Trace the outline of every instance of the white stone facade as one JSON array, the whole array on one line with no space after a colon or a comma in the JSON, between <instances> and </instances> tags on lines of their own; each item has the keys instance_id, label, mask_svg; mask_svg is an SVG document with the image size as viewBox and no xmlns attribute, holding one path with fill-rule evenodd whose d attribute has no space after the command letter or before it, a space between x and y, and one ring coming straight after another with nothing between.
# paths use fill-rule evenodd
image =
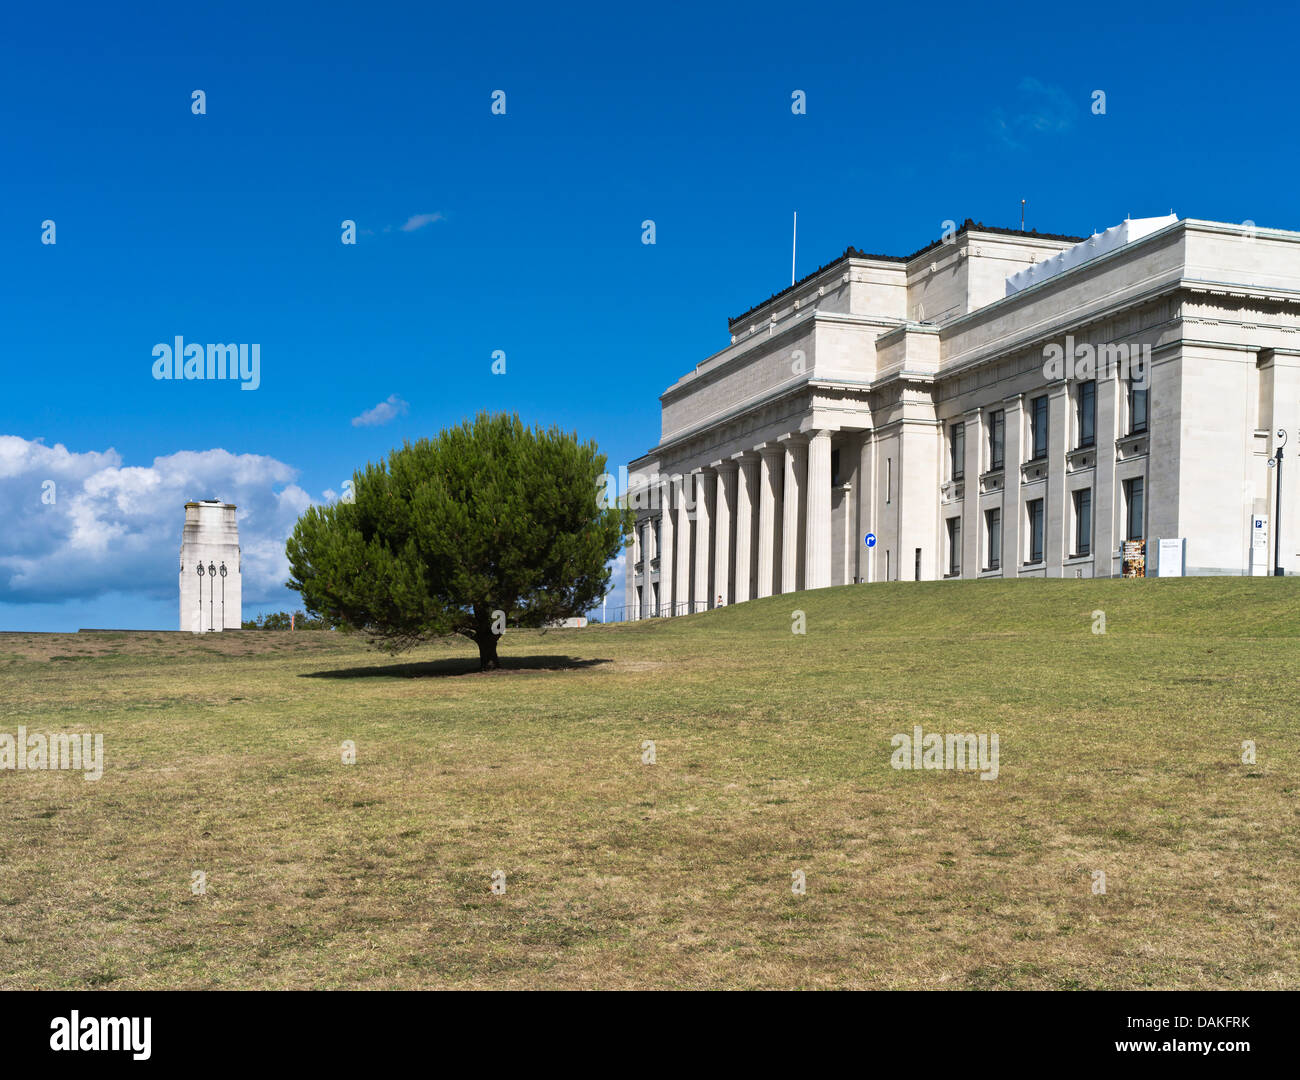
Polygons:
<instances>
[{"instance_id":1,"label":"white stone facade","mask_svg":"<svg viewBox=\"0 0 1300 1080\"><path fill-rule=\"evenodd\" d=\"M180 630L199 633L241 628L241 588L240 551L236 518L236 506L215 500L185 503L186 516L180 553Z\"/></svg>"},{"instance_id":2,"label":"white stone facade","mask_svg":"<svg viewBox=\"0 0 1300 1080\"><path fill-rule=\"evenodd\" d=\"M988 228L972 224L908 257L848 253L730 323L732 344L700 363L661 395L662 435L650 453L629 464L628 499L639 515L627 562L627 601L640 617L693 611L799 589L887 580L1028 576L1069 577L1119 576L1123 541L1165 538L1184 538L1188 575L1273 573L1274 531L1281 525L1279 563L1291 575L1300 567L1300 233L1193 220L1178 220L1088 258L1090 240ZM1007 278L1073 247L1052 275L1009 290ZM1278 429L1291 437L1283 462L1282 522L1274 514ZM1268 533L1267 566L1250 546L1256 521Z\"/></svg>"}]
</instances>

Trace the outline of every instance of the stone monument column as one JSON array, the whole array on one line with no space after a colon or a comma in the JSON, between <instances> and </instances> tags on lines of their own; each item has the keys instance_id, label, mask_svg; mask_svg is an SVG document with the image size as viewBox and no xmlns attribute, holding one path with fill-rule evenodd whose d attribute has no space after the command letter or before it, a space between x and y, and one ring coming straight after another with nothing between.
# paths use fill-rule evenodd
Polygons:
<instances>
[{"instance_id":1,"label":"stone monument column","mask_svg":"<svg viewBox=\"0 0 1300 1080\"><path fill-rule=\"evenodd\" d=\"M180 556L180 630L196 632L212 632L242 628L241 550L239 545L235 505L212 499L185 503L185 520Z\"/></svg>"}]
</instances>

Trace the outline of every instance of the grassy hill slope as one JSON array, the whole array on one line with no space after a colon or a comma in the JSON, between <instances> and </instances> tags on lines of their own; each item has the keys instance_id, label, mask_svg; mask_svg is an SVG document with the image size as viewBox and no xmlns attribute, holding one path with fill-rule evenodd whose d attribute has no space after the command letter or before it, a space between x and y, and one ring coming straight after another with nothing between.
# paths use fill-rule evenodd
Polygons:
<instances>
[{"instance_id":1,"label":"grassy hill slope","mask_svg":"<svg viewBox=\"0 0 1300 1080\"><path fill-rule=\"evenodd\" d=\"M2 987L595 987L1300 988L1300 816L1300 587L1282 579L1185 580L919 583L848 587L772 598L684 619L505 636L502 673L479 675L471 644L440 641L393 660L342 634L262 632L222 635L0 635L0 731L102 731L108 764L98 783L68 773L0 771L0 981ZM918 724L927 732L999 734L1000 775L891 768L891 737ZM792 871L805 871L807 895L791 894ZM342 741L356 741L357 764L341 763ZM1242 764L1243 741L1256 743L1257 763ZM656 764L641 763L645 741L655 741ZM206 893L191 892L193 872L206 873ZM505 872L505 894L490 891L495 870ZM1093 634L1094 611L1105 612L1106 634Z\"/></svg>"}]
</instances>

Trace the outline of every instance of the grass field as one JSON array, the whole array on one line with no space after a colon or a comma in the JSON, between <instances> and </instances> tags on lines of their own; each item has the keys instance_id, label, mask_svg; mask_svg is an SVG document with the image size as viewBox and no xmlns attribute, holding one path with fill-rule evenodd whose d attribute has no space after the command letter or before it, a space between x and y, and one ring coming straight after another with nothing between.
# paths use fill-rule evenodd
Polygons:
<instances>
[{"instance_id":1,"label":"grass field","mask_svg":"<svg viewBox=\"0 0 1300 1080\"><path fill-rule=\"evenodd\" d=\"M526 988L1300 988L1300 582L1272 579L895 583L767 599L688 618L568 631L506 633L501 673L479 674L473 645L449 640L392 660L355 638L326 633L0 635L0 732L103 732L107 766L97 783L67 772L0 771L0 986L8 988ZM890 738L918 724L927 732L999 734L1000 775L892 769ZM793 895L793 871L805 871L807 895ZM356 741L356 764L342 763L343 740ZM642 764L643 741L655 741L656 764ZM805 612L806 634L792 634L794 609ZM1257 763L1243 764L1243 741L1257 744ZM1106 634L1093 634L1094 610L1105 611ZM1105 871L1106 894L1093 894L1094 871ZM190 888L196 870L207 875L203 896Z\"/></svg>"}]
</instances>

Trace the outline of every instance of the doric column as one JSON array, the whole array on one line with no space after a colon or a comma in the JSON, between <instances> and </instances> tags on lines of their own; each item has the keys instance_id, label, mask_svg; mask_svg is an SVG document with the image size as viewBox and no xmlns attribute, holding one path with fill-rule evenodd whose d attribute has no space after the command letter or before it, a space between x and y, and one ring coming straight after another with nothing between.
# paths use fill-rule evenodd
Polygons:
<instances>
[{"instance_id":1,"label":"doric column","mask_svg":"<svg viewBox=\"0 0 1300 1080\"><path fill-rule=\"evenodd\" d=\"M637 565L641 560L640 545L641 530L639 526L634 526L631 535L625 547L625 607L627 611L627 621L639 619L639 602L637 598L636 585Z\"/></svg>"},{"instance_id":2,"label":"doric column","mask_svg":"<svg viewBox=\"0 0 1300 1080\"><path fill-rule=\"evenodd\" d=\"M733 525L735 514L738 466L733 460L712 462L712 466L717 475L716 520L714 524L715 546L713 603L730 604L733 598L730 582L732 562Z\"/></svg>"},{"instance_id":3,"label":"doric column","mask_svg":"<svg viewBox=\"0 0 1300 1080\"><path fill-rule=\"evenodd\" d=\"M758 457L750 450L732 456L738 465L736 509L734 586L735 602L740 603L751 599L752 560L751 539L753 524L753 502L756 494Z\"/></svg>"},{"instance_id":4,"label":"doric column","mask_svg":"<svg viewBox=\"0 0 1300 1080\"><path fill-rule=\"evenodd\" d=\"M643 573L643 582L640 607L640 618L649 618L653 616L651 601L653 591L651 561L654 555L654 537L655 521L653 517L645 519L642 528L642 540L641 544Z\"/></svg>"},{"instance_id":5,"label":"doric column","mask_svg":"<svg viewBox=\"0 0 1300 1080\"><path fill-rule=\"evenodd\" d=\"M876 492L877 488L875 454L875 433L869 430L864 436L860 450L858 481L858 526L854 540L858 556L858 579L863 582L873 581L874 548L866 548L865 537L868 532L875 530L878 511Z\"/></svg>"},{"instance_id":6,"label":"doric column","mask_svg":"<svg viewBox=\"0 0 1300 1080\"><path fill-rule=\"evenodd\" d=\"M1120 429L1120 403L1126 388L1117 377L1099 378L1097 382L1095 488L1092 499L1093 535L1092 541L1093 573L1095 577L1109 577L1114 573L1112 557L1118 545L1115 535L1116 516L1113 511L1116 499L1116 458L1114 447L1118 435L1127 433L1127 429Z\"/></svg>"},{"instance_id":7,"label":"doric column","mask_svg":"<svg viewBox=\"0 0 1300 1080\"><path fill-rule=\"evenodd\" d=\"M1049 398L1049 455L1044 545L1048 576L1062 577L1064 557L1071 552L1067 547L1067 513L1065 487L1066 453L1074 444L1071 430L1072 396L1068 382L1052 387Z\"/></svg>"},{"instance_id":8,"label":"doric column","mask_svg":"<svg viewBox=\"0 0 1300 1080\"><path fill-rule=\"evenodd\" d=\"M776 543L776 505L778 497L778 487L783 451L779 445L765 444L758 448L760 456L759 479L759 525L758 532L756 597L762 598L773 594L775 573L774 554Z\"/></svg>"},{"instance_id":9,"label":"doric column","mask_svg":"<svg viewBox=\"0 0 1300 1080\"><path fill-rule=\"evenodd\" d=\"M842 505L842 519L837 531L840 535L841 553L837 565L832 568L832 580L838 580L842 584L855 583L856 567L854 536L856 532L856 510L858 479L860 435L853 433L841 444L840 457L840 469Z\"/></svg>"},{"instance_id":10,"label":"doric column","mask_svg":"<svg viewBox=\"0 0 1300 1080\"><path fill-rule=\"evenodd\" d=\"M804 498L806 463L806 442L801 435L783 436L781 440L784 447L784 461L781 584L781 593L791 593L797 591L801 584L799 553L802 545L800 530L802 502Z\"/></svg>"},{"instance_id":11,"label":"doric column","mask_svg":"<svg viewBox=\"0 0 1300 1080\"><path fill-rule=\"evenodd\" d=\"M689 478L678 476L675 483L677 488L676 571L674 590L674 614L690 614L691 560L691 541L692 525L690 513L693 496L689 488Z\"/></svg>"},{"instance_id":12,"label":"doric column","mask_svg":"<svg viewBox=\"0 0 1300 1080\"><path fill-rule=\"evenodd\" d=\"M1026 405L1023 393L1004 399L1005 420L1004 439L1004 478L1001 515L1002 547L1001 567L1004 578L1014 578L1018 575L1025 557L1024 533L1025 529L1025 515L1021 504L1022 466L1028 452Z\"/></svg>"},{"instance_id":13,"label":"doric column","mask_svg":"<svg viewBox=\"0 0 1300 1080\"><path fill-rule=\"evenodd\" d=\"M659 602L657 614L661 616L668 615L672 613L675 546L675 533L673 520L674 494L674 485L668 476L661 478L660 490L661 526L660 530L661 546L658 552L659 558Z\"/></svg>"},{"instance_id":14,"label":"doric column","mask_svg":"<svg viewBox=\"0 0 1300 1080\"><path fill-rule=\"evenodd\" d=\"M831 431L821 430L811 434L808 449L807 484L806 504L807 508L805 568L805 587L811 590L831 585Z\"/></svg>"},{"instance_id":15,"label":"doric column","mask_svg":"<svg viewBox=\"0 0 1300 1080\"><path fill-rule=\"evenodd\" d=\"M967 412L963 417L966 454L962 520L961 575L966 578L977 577L983 568L980 564L980 540L983 527L980 494L980 478L984 451L987 441L984 410L977 408Z\"/></svg>"},{"instance_id":16,"label":"doric column","mask_svg":"<svg viewBox=\"0 0 1300 1080\"><path fill-rule=\"evenodd\" d=\"M693 471L695 495L694 596L694 611L707 611L713 607L713 598L710 592L711 516L712 491L714 476L711 470L700 468Z\"/></svg>"}]
</instances>

